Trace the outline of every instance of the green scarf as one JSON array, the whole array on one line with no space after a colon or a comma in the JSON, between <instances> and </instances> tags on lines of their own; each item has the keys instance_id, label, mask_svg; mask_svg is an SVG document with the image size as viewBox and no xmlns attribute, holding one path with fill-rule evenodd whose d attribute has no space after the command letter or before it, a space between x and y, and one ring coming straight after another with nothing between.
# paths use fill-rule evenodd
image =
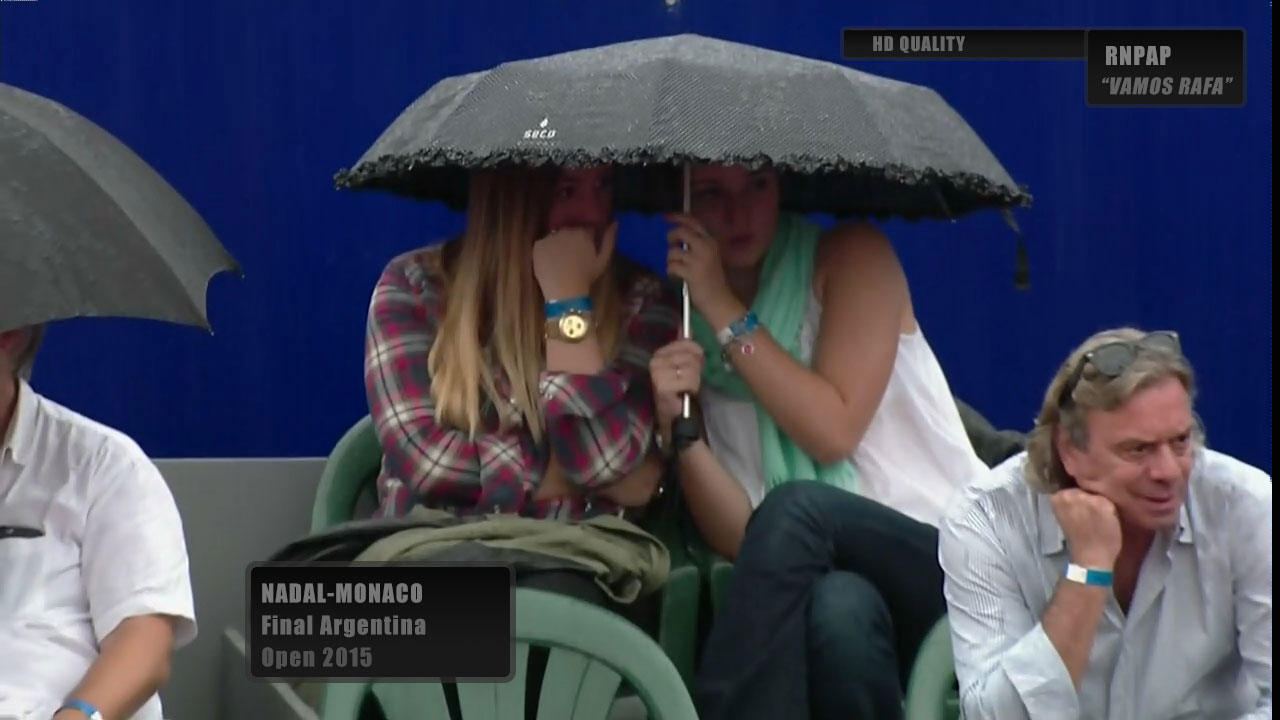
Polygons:
<instances>
[{"instance_id":1,"label":"green scarf","mask_svg":"<svg viewBox=\"0 0 1280 720\"><path fill-rule=\"evenodd\" d=\"M775 236L764 259L757 294L751 306L761 325L792 357L799 359L799 337L810 295L816 245L822 229L801 216L785 213L780 216ZM818 480L853 492L856 475L853 465L847 458L825 465L819 465L784 433L754 397L749 387L734 370L725 368L715 331L701 314L694 310L691 319L692 338L703 348L706 357L702 378L705 385L732 397L755 401L766 493L789 480Z\"/></svg>"}]
</instances>

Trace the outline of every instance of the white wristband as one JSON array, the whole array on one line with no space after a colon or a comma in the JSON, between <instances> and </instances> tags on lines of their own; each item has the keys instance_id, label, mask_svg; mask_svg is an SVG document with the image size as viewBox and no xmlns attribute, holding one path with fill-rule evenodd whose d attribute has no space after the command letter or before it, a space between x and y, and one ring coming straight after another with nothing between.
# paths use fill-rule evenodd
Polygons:
<instances>
[{"instance_id":1,"label":"white wristband","mask_svg":"<svg viewBox=\"0 0 1280 720\"><path fill-rule=\"evenodd\" d=\"M1088 568L1070 562L1066 569L1065 576L1067 580L1086 585L1108 587L1112 585L1113 575L1111 571Z\"/></svg>"}]
</instances>

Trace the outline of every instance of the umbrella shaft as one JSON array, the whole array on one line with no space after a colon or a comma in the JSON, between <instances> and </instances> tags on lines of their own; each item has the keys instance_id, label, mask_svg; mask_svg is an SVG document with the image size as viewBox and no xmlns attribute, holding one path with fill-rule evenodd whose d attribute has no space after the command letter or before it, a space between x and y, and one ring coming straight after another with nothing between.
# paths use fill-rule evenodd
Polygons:
<instances>
[{"instance_id":1,"label":"umbrella shaft","mask_svg":"<svg viewBox=\"0 0 1280 720\"><path fill-rule=\"evenodd\" d=\"M687 282L682 283L683 323L683 337L687 338L691 337L691 321L689 288ZM690 395L685 393L683 399L683 405L682 412L684 418L690 418Z\"/></svg>"},{"instance_id":2,"label":"umbrella shaft","mask_svg":"<svg viewBox=\"0 0 1280 720\"><path fill-rule=\"evenodd\" d=\"M682 307L683 337L687 339L691 337L691 313L689 287L687 281L682 283ZM685 163L683 169L683 211L688 214L691 209L691 171L692 167L690 163ZM686 419L690 417L691 405L690 394L684 393L682 415Z\"/></svg>"}]
</instances>

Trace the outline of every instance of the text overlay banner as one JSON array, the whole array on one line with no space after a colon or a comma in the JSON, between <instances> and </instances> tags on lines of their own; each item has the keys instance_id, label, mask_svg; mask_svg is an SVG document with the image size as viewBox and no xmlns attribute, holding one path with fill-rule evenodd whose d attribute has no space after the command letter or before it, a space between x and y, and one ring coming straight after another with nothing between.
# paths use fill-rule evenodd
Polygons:
<instances>
[{"instance_id":1,"label":"text overlay banner","mask_svg":"<svg viewBox=\"0 0 1280 720\"><path fill-rule=\"evenodd\" d=\"M248 569L246 610L249 675L263 679L306 678L453 679L459 681L507 681L514 675L513 608L513 569L508 565L466 563L254 563Z\"/></svg>"},{"instance_id":2,"label":"text overlay banner","mask_svg":"<svg viewBox=\"0 0 1280 720\"><path fill-rule=\"evenodd\" d=\"M996 59L1062 59L1079 60L1085 57L1085 28L844 28L842 32L842 57L846 59L969 59L973 60Z\"/></svg>"},{"instance_id":3,"label":"text overlay banner","mask_svg":"<svg viewBox=\"0 0 1280 720\"><path fill-rule=\"evenodd\" d=\"M1090 29L1087 34L1087 101L1090 105L1151 106L1241 106L1245 101L1244 31L1240 29Z\"/></svg>"}]
</instances>

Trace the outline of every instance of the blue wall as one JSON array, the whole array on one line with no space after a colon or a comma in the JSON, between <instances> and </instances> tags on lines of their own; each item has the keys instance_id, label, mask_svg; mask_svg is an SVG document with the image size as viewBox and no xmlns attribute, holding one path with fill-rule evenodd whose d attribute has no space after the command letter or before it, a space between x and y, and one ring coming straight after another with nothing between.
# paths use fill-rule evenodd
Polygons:
<instances>
[{"instance_id":1,"label":"blue wall","mask_svg":"<svg viewBox=\"0 0 1280 720\"><path fill-rule=\"evenodd\" d=\"M1074 1L1053 9L1015 1L879 3L858 8L826 0L716 1L540 2L377 0L171 2L151 0L103 3L40 0L0 4L0 80L58 99L99 122L137 150L189 198L246 268L246 278L219 277L210 287L212 337L194 330L133 321L79 320L54 327L36 372L41 390L131 434L157 457L323 455L347 425L365 411L360 372L364 316L371 287L387 257L458 227L458 217L393 197L337 192L329 184L334 169L350 164L401 109L439 78L522 57L649 36L691 31L839 61L839 28L846 25L933 26L1245 26L1248 106L1242 109L1090 109L1085 106L1082 62L862 62L862 69L936 87L972 124L1017 179L1029 185L1038 202L1019 216L1030 250L1032 288L1020 293L1009 282L1015 253L1011 234L994 213L949 223L887 224L910 275L919 316L957 391L1002 426L1026 427L1055 364L1069 347L1098 328L1124 323L1179 330L1203 380L1202 409L1213 445L1271 469L1270 7L1258 2ZM651 224L630 235L624 251L656 260L638 247L656 240Z\"/></svg>"}]
</instances>

